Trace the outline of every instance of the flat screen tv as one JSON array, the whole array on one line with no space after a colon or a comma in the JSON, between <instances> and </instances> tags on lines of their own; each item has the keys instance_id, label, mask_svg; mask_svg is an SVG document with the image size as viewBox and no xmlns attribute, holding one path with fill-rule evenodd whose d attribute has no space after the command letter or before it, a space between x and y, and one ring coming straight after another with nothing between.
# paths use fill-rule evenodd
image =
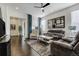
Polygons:
<instances>
[{"instance_id":1,"label":"flat screen tv","mask_svg":"<svg viewBox=\"0 0 79 59\"><path fill-rule=\"evenodd\" d=\"M5 23L0 17L0 37L1 37L5 35Z\"/></svg>"}]
</instances>

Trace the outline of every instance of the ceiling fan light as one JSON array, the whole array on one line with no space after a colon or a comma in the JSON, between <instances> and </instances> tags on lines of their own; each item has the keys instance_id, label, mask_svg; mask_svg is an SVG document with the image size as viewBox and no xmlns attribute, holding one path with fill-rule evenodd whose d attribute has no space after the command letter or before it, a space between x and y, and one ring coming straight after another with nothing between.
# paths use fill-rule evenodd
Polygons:
<instances>
[{"instance_id":1,"label":"ceiling fan light","mask_svg":"<svg viewBox=\"0 0 79 59\"><path fill-rule=\"evenodd\" d=\"M44 8L41 8L41 11L44 12Z\"/></svg>"},{"instance_id":2,"label":"ceiling fan light","mask_svg":"<svg viewBox=\"0 0 79 59\"><path fill-rule=\"evenodd\" d=\"M44 10L44 8L41 8L41 10Z\"/></svg>"}]
</instances>

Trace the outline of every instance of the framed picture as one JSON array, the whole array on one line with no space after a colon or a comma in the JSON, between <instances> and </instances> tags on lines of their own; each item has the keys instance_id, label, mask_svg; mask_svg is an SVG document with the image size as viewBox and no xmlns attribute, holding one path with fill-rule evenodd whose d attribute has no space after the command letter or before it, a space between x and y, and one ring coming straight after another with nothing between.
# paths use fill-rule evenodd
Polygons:
<instances>
[{"instance_id":1,"label":"framed picture","mask_svg":"<svg viewBox=\"0 0 79 59\"><path fill-rule=\"evenodd\" d=\"M53 24L48 26L51 27L52 26L52 28L65 28L65 16L61 16L61 17L54 18L49 22L53 22L51 23Z\"/></svg>"},{"instance_id":2,"label":"framed picture","mask_svg":"<svg viewBox=\"0 0 79 59\"><path fill-rule=\"evenodd\" d=\"M15 24L11 24L10 26L11 30L15 30L16 29L16 25Z\"/></svg>"}]
</instances>

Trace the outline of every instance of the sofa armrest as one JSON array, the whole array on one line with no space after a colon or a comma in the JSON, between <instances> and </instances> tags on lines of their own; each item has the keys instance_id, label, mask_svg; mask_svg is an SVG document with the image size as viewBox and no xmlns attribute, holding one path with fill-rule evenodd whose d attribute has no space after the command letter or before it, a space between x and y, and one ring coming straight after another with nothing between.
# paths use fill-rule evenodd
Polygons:
<instances>
[{"instance_id":1,"label":"sofa armrest","mask_svg":"<svg viewBox=\"0 0 79 59\"><path fill-rule=\"evenodd\" d=\"M53 43L59 46L61 46L68 49L72 50L73 48L73 47L70 43L64 42L60 40L56 41L53 41Z\"/></svg>"},{"instance_id":2,"label":"sofa armrest","mask_svg":"<svg viewBox=\"0 0 79 59\"><path fill-rule=\"evenodd\" d=\"M79 50L79 42L74 46L73 50Z\"/></svg>"}]
</instances>

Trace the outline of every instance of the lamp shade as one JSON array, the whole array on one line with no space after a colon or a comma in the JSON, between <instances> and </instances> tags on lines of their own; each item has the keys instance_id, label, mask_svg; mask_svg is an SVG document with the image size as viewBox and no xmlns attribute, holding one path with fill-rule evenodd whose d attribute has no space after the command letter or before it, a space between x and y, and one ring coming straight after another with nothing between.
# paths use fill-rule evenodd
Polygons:
<instances>
[{"instance_id":1,"label":"lamp shade","mask_svg":"<svg viewBox=\"0 0 79 59\"><path fill-rule=\"evenodd\" d=\"M72 30L76 30L76 26L69 26L69 29Z\"/></svg>"}]
</instances>

